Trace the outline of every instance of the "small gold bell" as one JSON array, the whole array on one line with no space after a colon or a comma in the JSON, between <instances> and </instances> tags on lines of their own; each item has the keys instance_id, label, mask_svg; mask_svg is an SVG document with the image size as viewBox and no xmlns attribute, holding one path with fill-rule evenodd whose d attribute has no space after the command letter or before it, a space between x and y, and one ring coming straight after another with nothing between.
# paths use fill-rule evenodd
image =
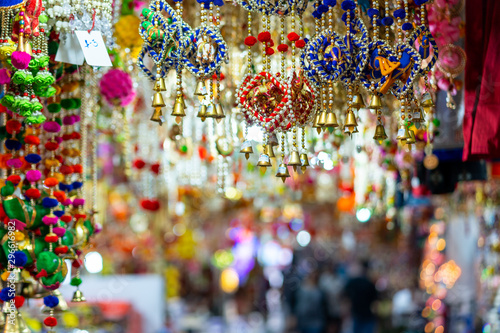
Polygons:
<instances>
[{"instance_id":1,"label":"small gold bell","mask_svg":"<svg viewBox=\"0 0 500 333\"><path fill-rule=\"evenodd\" d=\"M210 103L207 107L206 116L208 118L215 118L217 114L216 111L214 103Z\"/></svg>"},{"instance_id":2,"label":"small gold bell","mask_svg":"<svg viewBox=\"0 0 500 333\"><path fill-rule=\"evenodd\" d=\"M161 108L157 107L154 111L152 117L149 119L154 122L158 122L161 127L162 123L163 125L164 119Z\"/></svg>"},{"instance_id":3,"label":"small gold bell","mask_svg":"<svg viewBox=\"0 0 500 333\"><path fill-rule=\"evenodd\" d=\"M202 122L205 121L206 117L207 110L207 106L205 104L201 104L200 107L199 111L197 115L198 118L201 118Z\"/></svg>"},{"instance_id":4,"label":"small gold bell","mask_svg":"<svg viewBox=\"0 0 500 333\"><path fill-rule=\"evenodd\" d=\"M197 83L196 88L194 94L196 96L203 96L207 95L207 91L206 87L205 82L204 80L198 80Z\"/></svg>"},{"instance_id":5,"label":"small gold bell","mask_svg":"<svg viewBox=\"0 0 500 333\"><path fill-rule=\"evenodd\" d=\"M431 106L424 106L423 109L426 114L429 114L433 112L433 108L435 107Z\"/></svg>"},{"instance_id":6,"label":"small gold bell","mask_svg":"<svg viewBox=\"0 0 500 333\"><path fill-rule=\"evenodd\" d=\"M81 291L82 290L77 289L74 293L72 298L72 302L85 302L86 300L86 299Z\"/></svg>"},{"instance_id":7,"label":"small gold bell","mask_svg":"<svg viewBox=\"0 0 500 333\"><path fill-rule=\"evenodd\" d=\"M276 177L278 177L282 179L283 183L285 182L286 178L289 178L290 176L287 165L283 163L281 163L278 168L278 170L276 174Z\"/></svg>"},{"instance_id":8,"label":"small gold bell","mask_svg":"<svg viewBox=\"0 0 500 333\"><path fill-rule=\"evenodd\" d=\"M266 146L265 151L264 153L268 155L270 158L274 158L276 157L272 146L269 144L267 145Z\"/></svg>"},{"instance_id":9,"label":"small gold bell","mask_svg":"<svg viewBox=\"0 0 500 333\"><path fill-rule=\"evenodd\" d=\"M424 108L427 107L434 107L435 105L435 104L430 93L428 92L427 92L422 96L422 100L421 104Z\"/></svg>"},{"instance_id":10,"label":"small gold bell","mask_svg":"<svg viewBox=\"0 0 500 333\"><path fill-rule=\"evenodd\" d=\"M25 50L24 36L23 34L19 34L18 40L18 44L17 51L24 52Z\"/></svg>"},{"instance_id":11,"label":"small gold bell","mask_svg":"<svg viewBox=\"0 0 500 333\"><path fill-rule=\"evenodd\" d=\"M177 117L185 117L186 115L185 110L185 106L184 99L182 95L178 95L176 98L174 105L173 111L172 111L171 115Z\"/></svg>"},{"instance_id":12,"label":"small gold bell","mask_svg":"<svg viewBox=\"0 0 500 333\"><path fill-rule=\"evenodd\" d=\"M277 137L275 133L274 133L270 135L268 139L268 144L274 147L279 146L279 143Z\"/></svg>"},{"instance_id":13,"label":"small gold bell","mask_svg":"<svg viewBox=\"0 0 500 333\"><path fill-rule=\"evenodd\" d=\"M354 94L352 98L352 101L351 106L356 109L365 108L366 106L363 99L362 95L358 92L359 93Z\"/></svg>"},{"instance_id":14,"label":"small gold bell","mask_svg":"<svg viewBox=\"0 0 500 333\"><path fill-rule=\"evenodd\" d=\"M13 318L10 317L10 313L6 314L5 323L5 325L3 329L3 333L31 333L31 331L28 327L21 315L16 308L15 313L15 315L13 312Z\"/></svg>"},{"instance_id":15,"label":"small gold bell","mask_svg":"<svg viewBox=\"0 0 500 333\"><path fill-rule=\"evenodd\" d=\"M321 130L322 125L321 127L319 124L320 116L320 112L319 112L315 115L312 127L317 129L317 133L320 134Z\"/></svg>"},{"instance_id":16,"label":"small gold bell","mask_svg":"<svg viewBox=\"0 0 500 333\"><path fill-rule=\"evenodd\" d=\"M243 142L242 146L241 147L240 153L241 153L245 154L245 159L246 157L247 161L251 153L252 154L253 154L253 150L251 142L247 140L248 141Z\"/></svg>"},{"instance_id":17,"label":"small gold bell","mask_svg":"<svg viewBox=\"0 0 500 333\"><path fill-rule=\"evenodd\" d=\"M220 122L225 116L222 106L220 103L215 103L215 108L216 114L215 118L217 122Z\"/></svg>"},{"instance_id":18,"label":"small gold bell","mask_svg":"<svg viewBox=\"0 0 500 333\"><path fill-rule=\"evenodd\" d=\"M352 111L348 111L346 118L345 124L344 125L346 129L347 130L351 133L353 133L355 129L358 124L357 123L356 118L353 112Z\"/></svg>"},{"instance_id":19,"label":"small gold bell","mask_svg":"<svg viewBox=\"0 0 500 333\"><path fill-rule=\"evenodd\" d=\"M162 94L160 92L156 92L154 95L153 101L151 106L156 108L157 107L163 107L166 105L163 98Z\"/></svg>"},{"instance_id":20,"label":"small gold bell","mask_svg":"<svg viewBox=\"0 0 500 333\"><path fill-rule=\"evenodd\" d=\"M352 134L357 133L359 133L359 131L357 127L358 126L355 126L352 132Z\"/></svg>"},{"instance_id":21,"label":"small gold bell","mask_svg":"<svg viewBox=\"0 0 500 333\"><path fill-rule=\"evenodd\" d=\"M377 94L373 94L371 97L369 108L372 109L378 110L378 109L382 108L381 97Z\"/></svg>"},{"instance_id":22,"label":"small gold bell","mask_svg":"<svg viewBox=\"0 0 500 333\"><path fill-rule=\"evenodd\" d=\"M298 166L301 166L300 156L298 152L299 151L293 150L291 153L290 158L288 162L288 166L292 166L294 169L294 171L296 171Z\"/></svg>"},{"instance_id":23,"label":"small gold bell","mask_svg":"<svg viewBox=\"0 0 500 333\"><path fill-rule=\"evenodd\" d=\"M320 114L319 119L317 124L321 127L325 125L327 117L327 113L326 111L322 111Z\"/></svg>"},{"instance_id":24,"label":"small gold bell","mask_svg":"<svg viewBox=\"0 0 500 333\"><path fill-rule=\"evenodd\" d=\"M264 153L259 156L259 160L258 161L257 166L261 167L261 169L264 173L266 169L266 168L272 166L270 159L270 157L266 154Z\"/></svg>"},{"instance_id":25,"label":"small gold bell","mask_svg":"<svg viewBox=\"0 0 500 333\"><path fill-rule=\"evenodd\" d=\"M302 153L301 155L300 153L301 168L302 172L305 172L307 167L310 166L308 159L308 157L306 153Z\"/></svg>"},{"instance_id":26,"label":"small gold bell","mask_svg":"<svg viewBox=\"0 0 500 333\"><path fill-rule=\"evenodd\" d=\"M375 133L373 139L379 141L381 141L387 139L387 137L384 126L382 124L378 124L376 127Z\"/></svg>"},{"instance_id":27,"label":"small gold bell","mask_svg":"<svg viewBox=\"0 0 500 333\"><path fill-rule=\"evenodd\" d=\"M154 91L158 92L163 91L167 91L166 86L164 78L162 77L163 78L158 78L156 82L155 83Z\"/></svg>"},{"instance_id":28,"label":"small gold bell","mask_svg":"<svg viewBox=\"0 0 500 333\"><path fill-rule=\"evenodd\" d=\"M328 112L326 119L326 121L324 125L326 127L332 127L334 128L339 126L336 116L337 115L333 112Z\"/></svg>"},{"instance_id":29,"label":"small gold bell","mask_svg":"<svg viewBox=\"0 0 500 333\"><path fill-rule=\"evenodd\" d=\"M410 136L409 131L408 133L408 128L403 125L402 124L398 131L397 140L403 141L407 140Z\"/></svg>"},{"instance_id":30,"label":"small gold bell","mask_svg":"<svg viewBox=\"0 0 500 333\"><path fill-rule=\"evenodd\" d=\"M416 142L415 134L413 130L408 130L409 136L406 140L406 143L410 145L413 144L417 143Z\"/></svg>"}]
</instances>

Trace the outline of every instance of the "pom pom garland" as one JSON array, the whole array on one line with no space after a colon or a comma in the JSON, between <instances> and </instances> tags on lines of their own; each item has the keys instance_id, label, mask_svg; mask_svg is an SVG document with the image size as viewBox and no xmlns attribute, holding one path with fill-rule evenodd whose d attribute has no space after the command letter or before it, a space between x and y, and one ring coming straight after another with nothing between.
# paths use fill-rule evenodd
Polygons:
<instances>
[{"instance_id":1,"label":"pom pom garland","mask_svg":"<svg viewBox=\"0 0 500 333\"><path fill-rule=\"evenodd\" d=\"M244 43L247 46L252 46L256 44L257 40L254 36L249 36L245 38Z\"/></svg>"},{"instance_id":2,"label":"pom pom garland","mask_svg":"<svg viewBox=\"0 0 500 333\"><path fill-rule=\"evenodd\" d=\"M264 43L269 42L271 40L271 36L270 32L266 31L265 31L258 34L258 38L259 42Z\"/></svg>"},{"instance_id":3,"label":"pom pom garland","mask_svg":"<svg viewBox=\"0 0 500 333\"><path fill-rule=\"evenodd\" d=\"M306 43L305 40L301 39L302 40L299 40L295 42L295 46L298 48L302 48L305 47Z\"/></svg>"},{"instance_id":4,"label":"pom pom garland","mask_svg":"<svg viewBox=\"0 0 500 333\"><path fill-rule=\"evenodd\" d=\"M288 40L294 42L300 39L300 37L297 33L293 32L290 32L287 36Z\"/></svg>"},{"instance_id":5,"label":"pom pom garland","mask_svg":"<svg viewBox=\"0 0 500 333\"><path fill-rule=\"evenodd\" d=\"M279 52L287 52L288 50L288 45L286 44L279 44L277 48Z\"/></svg>"}]
</instances>

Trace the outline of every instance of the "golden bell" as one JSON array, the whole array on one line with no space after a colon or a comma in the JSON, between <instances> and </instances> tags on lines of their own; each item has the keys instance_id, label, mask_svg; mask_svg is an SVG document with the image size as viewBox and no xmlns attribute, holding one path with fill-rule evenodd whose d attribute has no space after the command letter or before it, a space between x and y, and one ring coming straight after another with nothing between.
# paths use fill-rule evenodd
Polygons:
<instances>
[{"instance_id":1,"label":"golden bell","mask_svg":"<svg viewBox=\"0 0 500 333\"><path fill-rule=\"evenodd\" d=\"M426 114L429 114L433 112L433 108L435 107L431 106L424 106L423 109Z\"/></svg>"},{"instance_id":2,"label":"golden bell","mask_svg":"<svg viewBox=\"0 0 500 333\"><path fill-rule=\"evenodd\" d=\"M82 290L77 289L74 293L72 298L72 302L85 302L86 300L86 299L81 291Z\"/></svg>"},{"instance_id":3,"label":"golden bell","mask_svg":"<svg viewBox=\"0 0 500 333\"><path fill-rule=\"evenodd\" d=\"M202 121L205 121L206 117L207 109L207 105L201 103L199 111L197 115L198 118L201 118Z\"/></svg>"},{"instance_id":4,"label":"golden bell","mask_svg":"<svg viewBox=\"0 0 500 333\"><path fill-rule=\"evenodd\" d=\"M324 125L326 127L334 127L334 128L339 126L336 116L337 115L333 112L328 112L326 119L326 121Z\"/></svg>"},{"instance_id":5,"label":"golden bell","mask_svg":"<svg viewBox=\"0 0 500 333\"><path fill-rule=\"evenodd\" d=\"M5 325L3 329L3 333L31 333L31 330L30 330L22 317L22 315L16 309L16 313L12 313L13 318L10 317L11 313L6 314L5 323Z\"/></svg>"},{"instance_id":6,"label":"golden bell","mask_svg":"<svg viewBox=\"0 0 500 333\"><path fill-rule=\"evenodd\" d=\"M162 123L163 125L164 119L161 108L158 107L157 109L156 107L151 118L149 119L154 122L158 122L160 125L161 127Z\"/></svg>"},{"instance_id":7,"label":"golden bell","mask_svg":"<svg viewBox=\"0 0 500 333\"><path fill-rule=\"evenodd\" d=\"M357 124L356 118L353 112L352 111L348 111L346 118L345 124L344 125L346 129L347 132L347 130L351 133L353 133L356 128Z\"/></svg>"},{"instance_id":8,"label":"golden bell","mask_svg":"<svg viewBox=\"0 0 500 333\"><path fill-rule=\"evenodd\" d=\"M215 103L215 108L216 114L215 119L219 122L224 118L226 117L223 110L222 105L219 103Z\"/></svg>"},{"instance_id":9,"label":"golden bell","mask_svg":"<svg viewBox=\"0 0 500 333\"><path fill-rule=\"evenodd\" d=\"M306 153L302 153L301 155L300 153L301 168L302 172L305 172L307 167L310 166L308 159L308 157Z\"/></svg>"},{"instance_id":10,"label":"golden bell","mask_svg":"<svg viewBox=\"0 0 500 333\"><path fill-rule=\"evenodd\" d=\"M362 95L358 92L359 93L354 94L352 98L352 101L351 106L356 109L365 108L366 106L363 99Z\"/></svg>"},{"instance_id":11,"label":"golden bell","mask_svg":"<svg viewBox=\"0 0 500 333\"><path fill-rule=\"evenodd\" d=\"M32 55L32 48L30 43L28 42L30 41L26 41L25 44L24 49L25 47L25 51L23 51L29 54Z\"/></svg>"},{"instance_id":12,"label":"golden bell","mask_svg":"<svg viewBox=\"0 0 500 333\"><path fill-rule=\"evenodd\" d=\"M264 173L266 169L266 168L272 166L270 158L267 154L264 153L260 155L259 160L257 164L257 166L261 167L261 169Z\"/></svg>"},{"instance_id":13,"label":"golden bell","mask_svg":"<svg viewBox=\"0 0 500 333\"><path fill-rule=\"evenodd\" d=\"M274 133L270 135L268 139L268 144L274 147L279 146L279 143L277 137L275 133Z\"/></svg>"},{"instance_id":14,"label":"golden bell","mask_svg":"<svg viewBox=\"0 0 500 333\"><path fill-rule=\"evenodd\" d=\"M283 163L281 163L278 168L278 170L276 174L276 177L278 177L282 179L283 183L285 182L286 178L288 178L290 177L290 173L289 173L287 165Z\"/></svg>"},{"instance_id":15,"label":"golden bell","mask_svg":"<svg viewBox=\"0 0 500 333\"><path fill-rule=\"evenodd\" d=\"M381 141L387 139L387 137L384 126L382 124L378 124L376 127L375 133L373 139L379 141Z\"/></svg>"},{"instance_id":16,"label":"golden bell","mask_svg":"<svg viewBox=\"0 0 500 333\"><path fill-rule=\"evenodd\" d=\"M416 141L415 134L413 130L408 130L409 136L406 140L406 143L410 145L416 143Z\"/></svg>"},{"instance_id":17,"label":"golden bell","mask_svg":"<svg viewBox=\"0 0 500 333\"><path fill-rule=\"evenodd\" d=\"M403 125L402 124L398 131L397 140L403 141L407 140L410 136L409 131L408 133L408 128Z\"/></svg>"},{"instance_id":18,"label":"golden bell","mask_svg":"<svg viewBox=\"0 0 500 333\"><path fill-rule=\"evenodd\" d=\"M205 81L203 80L198 80L197 83L196 88L194 94L196 96L203 96L207 95L207 90L205 85Z\"/></svg>"},{"instance_id":19,"label":"golden bell","mask_svg":"<svg viewBox=\"0 0 500 333\"><path fill-rule=\"evenodd\" d=\"M357 127L356 125L352 131L352 134L357 133L359 133L359 131Z\"/></svg>"},{"instance_id":20,"label":"golden bell","mask_svg":"<svg viewBox=\"0 0 500 333\"><path fill-rule=\"evenodd\" d=\"M378 110L378 109L382 108L381 97L377 94L373 94L371 97L369 108L372 109Z\"/></svg>"},{"instance_id":21,"label":"golden bell","mask_svg":"<svg viewBox=\"0 0 500 333\"><path fill-rule=\"evenodd\" d=\"M301 166L300 156L298 152L299 151L293 150L291 153L291 154L290 158L288 162L288 166L292 166L294 169L294 171L296 171L298 166Z\"/></svg>"},{"instance_id":22,"label":"golden bell","mask_svg":"<svg viewBox=\"0 0 500 333\"><path fill-rule=\"evenodd\" d=\"M163 107L166 105L163 98L162 94L160 92L156 92L154 95L153 101L152 103L152 107Z\"/></svg>"},{"instance_id":23,"label":"golden bell","mask_svg":"<svg viewBox=\"0 0 500 333\"><path fill-rule=\"evenodd\" d=\"M252 155L253 153L253 149L250 141L246 140L242 145L240 152L241 153L245 154L245 159L246 157L247 161L251 153Z\"/></svg>"},{"instance_id":24,"label":"golden bell","mask_svg":"<svg viewBox=\"0 0 500 333\"><path fill-rule=\"evenodd\" d=\"M424 108L427 107L434 107L435 105L435 104L430 93L428 92L427 92L422 96L422 100L421 104Z\"/></svg>"},{"instance_id":25,"label":"golden bell","mask_svg":"<svg viewBox=\"0 0 500 333\"><path fill-rule=\"evenodd\" d=\"M322 111L320 114L319 119L317 124L321 127L325 125L327 117L327 113L326 111Z\"/></svg>"},{"instance_id":26,"label":"golden bell","mask_svg":"<svg viewBox=\"0 0 500 333\"><path fill-rule=\"evenodd\" d=\"M23 34L19 34L18 40L18 44L17 51L24 52L25 50L24 36Z\"/></svg>"},{"instance_id":27,"label":"golden bell","mask_svg":"<svg viewBox=\"0 0 500 333\"><path fill-rule=\"evenodd\" d=\"M272 146L269 144L267 145L266 145L264 153L268 155L270 158L274 158L276 157Z\"/></svg>"},{"instance_id":28,"label":"golden bell","mask_svg":"<svg viewBox=\"0 0 500 333\"><path fill-rule=\"evenodd\" d=\"M163 91L167 91L166 86L164 78L162 77L163 78L158 78L153 89L154 91L158 92Z\"/></svg>"},{"instance_id":29,"label":"golden bell","mask_svg":"<svg viewBox=\"0 0 500 333\"><path fill-rule=\"evenodd\" d=\"M317 129L317 133L320 134L321 130L321 127L323 127L319 125L320 115L319 111L315 116L314 119L312 127Z\"/></svg>"},{"instance_id":30,"label":"golden bell","mask_svg":"<svg viewBox=\"0 0 500 333\"><path fill-rule=\"evenodd\" d=\"M55 313L65 312L69 309L68 305L66 301L59 290L57 289L56 289L51 293L59 299L59 302L57 306L53 308L48 307L44 305L41 310L43 314L50 313L52 309L53 309Z\"/></svg>"},{"instance_id":31,"label":"golden bell","mask_svg":"<svg viewBox=\"0 0 500 333\"><path fill-rule=\"evenodd\" d=\"M217 115L214 103L210 103L207 107L206 116L208 118L215 118Z\"/></svg>"},{"instance_id":32,"label":"golden bell","mask_svg":"<svg viewBox=\"0 0 500 333\"><path fill-rule=\"evenodd\" d=\"M185 110L185 106L184 99L182 95L178 95L180 96L177 96L175 101L173 110L171 114L173 116L179 117L183 117L186 116Z\"/></svg>"}]
</instances>

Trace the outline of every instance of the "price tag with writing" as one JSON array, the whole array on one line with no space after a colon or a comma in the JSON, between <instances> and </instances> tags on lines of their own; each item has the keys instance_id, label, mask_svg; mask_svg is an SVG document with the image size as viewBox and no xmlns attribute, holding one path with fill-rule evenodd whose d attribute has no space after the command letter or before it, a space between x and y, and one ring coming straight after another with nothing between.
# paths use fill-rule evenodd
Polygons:
<instances>
[{"instance_id":1,"label":"price tag with writing","mask_svg":"<svg viewBox=\"0 0 500 333\"><path fill-rule=\"evenodd\" d=\"M75 31L76 35L86 60L89 65L94 66L112 66L105 44L102 37L101 32L97 31L92 31L89 33L86 31Z\"/></svg>"},{"instance_id":2,"label":"price tag with writing","mask_svg":"<svg viewBox=\"0 0 500 333\"><path fill-rule=\"evenodd\" d=\"M73 33L69 33L62 37L55 57L55 61L77 65L82 65L84 61L84 55L80 46L77 36Z\"/></svg>"}]
</instances>

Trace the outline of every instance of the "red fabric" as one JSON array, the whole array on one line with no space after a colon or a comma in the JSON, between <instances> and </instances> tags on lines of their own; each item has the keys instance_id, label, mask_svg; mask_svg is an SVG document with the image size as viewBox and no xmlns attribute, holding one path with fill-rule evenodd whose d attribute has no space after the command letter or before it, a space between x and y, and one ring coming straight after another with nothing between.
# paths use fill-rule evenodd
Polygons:
<instances>
[{"instance_id":1,"label":"red fabric","mask_svg":"<svg viewBox=\"0 0 500 333\"><path fill-rule=\"evenodd\" d=\"M473 160L483 158L489 159L500 158L500 62L498 58L500 51L500 0L479 0L477 1L466 1L466 20L467 24L465 49L468 57L465 73L465 110L463 126L464 142L463 160Z\"/></svg>"}]
</instances>

